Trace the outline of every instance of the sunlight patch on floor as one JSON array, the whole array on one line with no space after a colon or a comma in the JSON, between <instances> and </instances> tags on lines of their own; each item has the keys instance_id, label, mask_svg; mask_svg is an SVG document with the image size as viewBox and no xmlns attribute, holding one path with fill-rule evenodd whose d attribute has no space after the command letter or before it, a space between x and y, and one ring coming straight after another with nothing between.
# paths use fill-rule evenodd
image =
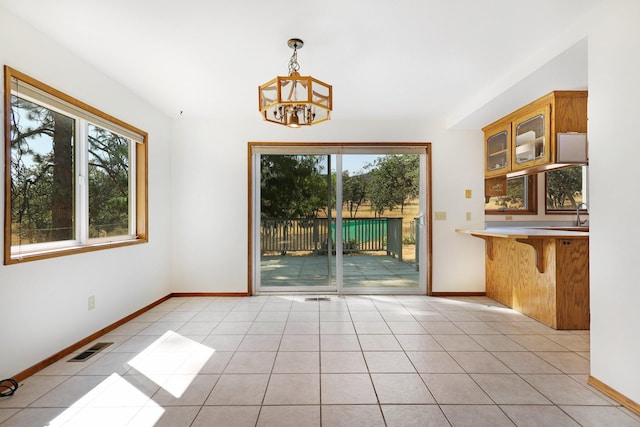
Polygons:
<instances>
[{"instance_id":1,"label":"sunlight patch on floor","mask_svg":"<svg viewBox=\"0 0 640 427\"><path fill-rule=\"evenodd\" d=\"M46 427L71 426L85 427L89 426L126 425L143 407L148 409L145 413L147 419L145 423L138 425L153 426L158 421L164 412L163 408L156 404L146 395L119 375L115 373L104 380L49 423Z\"/></svg>"},{"instance_id":2,"label":"sunlight patch on floor","mask_svg":"<svg viewBox=\"0 0 640 427\"><path fill-rule=\"evenodd\" d=\"M136 426L151 427L163 416L165 409L117 373L113 373L49 423L45 427L70 426L102 426L125 425L135 418ZM215 350L172 331L168 331L128 362L130 366L176 398L180 398L213 354Z\"/></svg>"},{"instance_id":3,"label":"sunlight patch on floor","mask_svg":"<svg viewBox=\"0 0 640 427\"><path fill-rule=\"evenodd\" d=\"M203 345L172 331L167 331L165 334L128 362L129 365L177 398L179 399L213 354L215 350Z\"/></svg>"}]
</instances>

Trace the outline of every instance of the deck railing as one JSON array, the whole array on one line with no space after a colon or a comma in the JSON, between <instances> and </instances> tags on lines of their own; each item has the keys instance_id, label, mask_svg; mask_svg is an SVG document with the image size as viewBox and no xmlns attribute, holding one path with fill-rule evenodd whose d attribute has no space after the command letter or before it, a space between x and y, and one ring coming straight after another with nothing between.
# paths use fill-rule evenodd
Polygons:
<instances>
[{"instance_id":1,"label":"deck railing","mask_svg":"<svg viewBox=\"0 0 640 427\"><path fill-rule=\"evenodd\" d=\"M314 218L310 219L298 218L285 218L283 219L261 219L260 236L262 253L269 252L277 252L283 254L300 251L312 252L316 254L326 254L328 250L329 236L331 236L332 248L335 248L335 220L332 220L330 226L327 218ZM347 253L363 251L384 251L388 254L402 259L402 218L343 218L343 252Z\"/></svg>"}]
</instances>

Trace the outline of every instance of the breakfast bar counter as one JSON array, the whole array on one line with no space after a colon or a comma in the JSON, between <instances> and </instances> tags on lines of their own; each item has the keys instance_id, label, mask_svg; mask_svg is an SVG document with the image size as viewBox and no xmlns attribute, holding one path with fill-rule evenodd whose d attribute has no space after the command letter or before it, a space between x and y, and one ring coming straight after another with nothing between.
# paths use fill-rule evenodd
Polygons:
<instances>
[{"instance_id":1,"label":"breakfast bar counter","mask_svg":"<svg viewBox=\"0 0 640 427\"><path fill-rule=\"evenodd\" d=\"M485 258L486 266L486 295L491 298L508 306L555 329L589 329L589 234L584 227L551 227L545 228L503 227L478 230L455 230L484 240L486 248Z\"/></svg>"}]
</instances>

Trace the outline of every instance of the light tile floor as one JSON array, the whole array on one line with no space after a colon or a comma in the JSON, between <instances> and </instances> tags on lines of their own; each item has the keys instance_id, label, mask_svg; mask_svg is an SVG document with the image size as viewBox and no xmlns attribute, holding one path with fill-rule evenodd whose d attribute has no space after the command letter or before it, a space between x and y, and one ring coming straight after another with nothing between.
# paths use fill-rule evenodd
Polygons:
<instances>
[{"instance_id":1,"label":"light tile floor","mask_svg":"<svg viewBox=\"0 0 640 427\"><path fill-rule=\"evenodd\" d=\"M435 298L415 296L332 296L329 301L306 301L304 296L259 296L246 298L172 298L97 340L113 344L85 362L68 362L69 356L25 380L13 397L0 399L0 423L1 427L60 426L234 426L528 426L640 426L640 418L586 384L589 371L589 331L556 331L485 298Z\"/></svg>"}]
</instances>

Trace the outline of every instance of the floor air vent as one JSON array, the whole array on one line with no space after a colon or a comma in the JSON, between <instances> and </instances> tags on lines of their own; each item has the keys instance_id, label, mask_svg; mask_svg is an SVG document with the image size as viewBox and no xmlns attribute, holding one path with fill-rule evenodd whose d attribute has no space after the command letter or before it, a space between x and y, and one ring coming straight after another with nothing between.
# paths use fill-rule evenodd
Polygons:
<instances>
[{"instance_id":1,"label":"floor air vent","mask_svg":"<svg viewBox=\"0 0 640 427\"><path fill-rule=\"evenodd\" d=\"M307 297L306 296L305 301L331 301L330 297Z\"/></svg>"},{"instance_id":2,"label":"floor air vent","mask_svg":"<svg viewBox=\"0 0 640 427\"><path fill-rule=\"evenodd\" d=\"M113 343L111 342L100 342L102 343L97 343L93 346L85 351L72 358L67 361L69 362L83 362L99 352Z\"/></svg>"}]
</instances>

